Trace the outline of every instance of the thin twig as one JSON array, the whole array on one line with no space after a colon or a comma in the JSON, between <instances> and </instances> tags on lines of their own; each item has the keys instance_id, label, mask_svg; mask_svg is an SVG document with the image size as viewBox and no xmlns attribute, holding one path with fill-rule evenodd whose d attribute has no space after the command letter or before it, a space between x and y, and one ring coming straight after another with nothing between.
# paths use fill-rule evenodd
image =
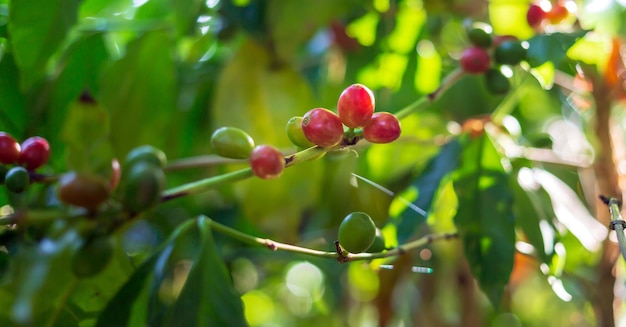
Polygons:
<instances>
[{"instance_id":1,"label":"thin twig","mask_svg":"<svg viewBox=\"0 0 626 327\"><path fill-rule=\"evenodd\" d=\"M335 259L341 263L360 260L370 260L380 258L391 257L401 255L439 240L449 240L458 237L458 233L454 232L453 233L431 234L384 252L351 254L341 250L339 248L335 251L323 251L311 249L294 245L282 243L269 239L255 237L244 233L209 219L212 229L221 233L248 244L264 246L273 251L284 251L303 254L318 257Z\"/></svg>"},{"instance_id":2,"label":"thin twig","mask_svg":"<svg viewBox=\"0 0 626 327\"><path fill-rule=\"evenodd\" d=\"M615 230L617 237L620 250L622 256L626 261L626 236L624 232L626 225L626 221L623 220L620 211L621 202L616 198L612 197L608 198L601 195L600 198L608 207L611 218L610 228Z\"/></svg>"}]
</instances>

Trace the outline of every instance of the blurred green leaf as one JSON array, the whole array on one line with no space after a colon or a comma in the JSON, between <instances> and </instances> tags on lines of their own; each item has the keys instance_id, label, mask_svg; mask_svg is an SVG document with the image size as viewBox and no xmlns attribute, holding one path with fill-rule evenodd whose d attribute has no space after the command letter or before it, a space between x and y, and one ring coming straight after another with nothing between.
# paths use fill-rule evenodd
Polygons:
<instances>
[{"instance_id":1,"label":"blurred green leaf","mask_svg":"<svg viewBox=\"0 0 626 327\"><path fill-rule=\"evenodd\" d=\"M11 41L18 65L22 71L20 84L22 89L28 89L37 80L44 76L47 62L51 56L65 39L66 35L77 19L78 8L80 1L76 0L54 0L41 2L36 0L19 0L11 2L9 17L9 28L11 35Z\"/></svg>"},{"instance_id":2,"label":"blurred green leaf","mask_svg":"<svg viewBox=\"0 0 626 327\"><path fill-rule=\"evenodd\" d=\"M227 270L215 246L210 228L210 223L207 218L202 217L186 222L179 226L161 246L139 267L111 300L99 317L97 326L117 327L128 326L171 326L175 325L188 326L245 326L242 303L232 284ZM166 291L165 283L171 286L173 276L177 276L175 264L183 258L192 262L189 274L181 280L184 285L181 292L173 295Z\"/></svg>"},{"instance_id":3,"label":"blurred green leaf","mask_svg":"<svg viewBox=\"0 0 626 327\"><path fill-rule=\"evenodd\" d=\"M463 150L459 141L455 139L449 142L442 147L440 152L428 163L426 167L417 178L413 181L409 187L418 196L413 200L409 200L411 204L424 212L418 212L406 203L407 200L402 197L394 199L392 206L396 206L404 208L403 210L391 213L393 219L393 223L397 225L398 236L398 242L402 244L412 237L419 226L425 222L437 190L439 189L442 179L455 169L459 163L460 156ZM395 207L393 211L398 211Z\"/></svg>"},{"instance_id":4,"label":"blurred green leaf","mask_svg":"<svg viewBox=\"0 0 626 327\"><path fill-rule=\"evenodd\" d=\"M75 230L70 230L56 239L45 238L35 244L29 244L21 243L14 256L13 254L9 272L11 283L2 286L12 293L11 317L12 326L40 326L77 325L80 318L67 312L69 308L65 306L68 295L76 285L75 277L68 268L70 266L71 254L81 242L79 236ZM68 316L74 316L71 320Z\"/></svg>"},{"instance_id":5,"label":"blurred green leaf","mask_svg":"<svg viewBox=\"0 0 626 327\"><path fill-rule=\"evenodd\" d=\"M553 63L554 67L558 68L565 59L568 50L577 40L585 35L588 31L583 30L571 33L538 34L528 40L529 46L527 53L527 60L532 67L537 67L549 61Z\"/></svg>"},{"instance_id":6,"label":"blurred green leaf","mask_svg":"<svg viewBox=\"0 0 626 327\"><path fill-rule=\"evenodd\" d=\"M110 111L111 125L111 140L117 157L124 157L129 150L138 145L149 144L160 147L174 136L173 132L178 121L172 117L182 118L184 115L171 115L176 108L176 75L172 51L173 44L171 34L162 30L146 32L143 36L129 44L125 57L114 63L102 76L100 95L95 97ZM165 131L169 133L154 133L154 131Z\"/></svg>"},{"instance_id":7,"label":"blurred green leaf","mask_svg":"<svg viewBox=\"0 0 626 327\"><path fill-rule=\"evenodd\" d=\"M523 182L528 183L533 182L524 178L525 175L518 170L516 173L511 175L511 188L514 198L513 211L515 215L515 221L518 226L524 233L528 241L535 249L538 256L543 263L550 263L552 253L550 248L546 248L540 226L540 221L548 221L549 217L546 214L545 207L546 203L542 203L540 195L530 193L538 193L543 191L539 189L535 190L529 188L529 186L524 187L519 184ZM550 250L550 253L545 252Z\"/></svg>"},{"instance_id":8,"label":"blurred green leaf","mask_svg":"<svg viewBox=\"0 0 626 327\"><path fill-rule=\"evenodd\" d=\"M509 279L513 266L513 259L515 251L515 242L514 219L512 207L513 196L509 187L508 175L504 170L500 161L501 157L488 137L484 134L476 138L471 138L466 134L461 141L463 151L460 165L453 175L454 188L458 198L458 206L455 222L464 244L464 251L470 264L472 272L478 281L481 288L496 308L500 307L503 291Z\"/></svg>"},{"instance_id":9,"label":"blurred green leaf","mask_svg":"<svg viewBox=\"0 0 626 327\"><path fill-rule=\"evenodd\" d=\"M12 55L8 53L1 58L0 63L0 128L16 137L22 136L28 117L28 113L25 107L26 100L25 96L21 91L19 85L20 73Z\"/></svg>"}]
</instances>

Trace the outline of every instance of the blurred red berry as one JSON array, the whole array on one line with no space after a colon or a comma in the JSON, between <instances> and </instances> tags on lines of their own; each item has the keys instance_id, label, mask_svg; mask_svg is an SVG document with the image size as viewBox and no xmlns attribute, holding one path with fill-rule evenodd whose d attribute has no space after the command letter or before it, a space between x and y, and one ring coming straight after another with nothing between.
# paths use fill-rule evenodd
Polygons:
<instances>
[{"instance_id":1,"label":"blurred red berry","mask_svg":"<svg viewBox=\"0 0 626 327\"><path fill-rule=\"evenodd\" d=\"M471 74L480 74L485 72L489 69L490 65L490 57L486 50L482 48L478 47L471 47L464 50L460 60L460 64L464 71Z\"/></svg>"},{"instance_id":2,"label":"blurred red berry","mask_svg":"<svg viewBox=\"0 0 626 327\"><path fill-rule=\"evenodd\" d=\"M0 164L11 164L16 163L19 159L21 151L20 144L9 134L4 132L0 132Z\"/></svg>"},{"instance_id":3,"label":"blurred red berry","mask_svg":"<svg viewBox=\"0 0 626 327\"><path fill-rule=\"evenodd\" d=\"M27 139L21 144L21 154L18 162L29 170L33 170L38 168L45 164L48 160L50 155L50 149L49 144L47 140L43 138L38 136L34 136Z\"/></svg>"},{"instance_id":4,"label":"blurred red berry","mask_svg":"<svg viewBox=\"0 0 626 327\"><path fill-rule=\"evenodd\" d=\"M532 27L537 27L541 25L544 19L546 18L547 14L542 7L537 4L531 4L528 9L526 18L527 18L528 25Z\"/></svg>"}]
</instances>

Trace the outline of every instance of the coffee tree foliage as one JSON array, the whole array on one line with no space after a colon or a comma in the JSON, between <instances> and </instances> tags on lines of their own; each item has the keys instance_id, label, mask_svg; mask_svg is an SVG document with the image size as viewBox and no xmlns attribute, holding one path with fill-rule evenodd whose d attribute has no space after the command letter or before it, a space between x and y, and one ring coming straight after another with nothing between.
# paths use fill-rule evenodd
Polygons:
<instances>
[{"instance_id":1,"label":"coffee tree foliage","mask_svg":"<svg viewBox=\"0 0 626 327\"><path fill-rule=\"evenodd\" d=\"M0 130L21 141L37 135L49 141L50 156L45 165L29 172L30 183L22 193L6 185L0 189L0 326L558 326L612 326L625 319L623 299L624 264L608 227L609 214L597 195L620 198L624 161L624 5L622 1L549 1L533 4L524 0L463 1L403 0L290 1L270 0L111 0L0 0ZM346 86L359 83L373 90L377 110L397 114L403 130L399 138L390 144L374 144L360 139L359 129L346 129L342 143L332 149L295 147L286 133L287 121L317 107L337 112L337 99ZM228 125L248 134L256 144L270 144L287 156L287 166L277 179L254 178L247 161L221 158L210 144L213 132ZM343 218L354 212L370 216L384 238L373 261L348 254L335 244ZM148 170L139 171L127 158L130 152L148 144L156 155ZM87 201L85 188L65 186L75 180L106 187ZM132 179L142 179L144 188L128 188ZM498 49L503 36L517 43ZM253 146L246 137L240 145L249 153Z\"/></svg>"}]
</instances>

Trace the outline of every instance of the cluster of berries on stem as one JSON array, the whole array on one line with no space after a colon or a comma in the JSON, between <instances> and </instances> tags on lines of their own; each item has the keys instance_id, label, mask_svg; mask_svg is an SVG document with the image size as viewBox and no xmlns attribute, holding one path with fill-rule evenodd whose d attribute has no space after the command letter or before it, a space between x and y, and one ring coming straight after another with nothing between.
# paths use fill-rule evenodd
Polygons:
<instances>
[{"instance_id":1,"label":"cluster of berries on stem","mask_svg":"<svg viewBox=\"0 0 626 327\"><path fill-rule=\"evenodd\" d=\"M48 141L44 138L37 136L29 137L20 144L13 136L5 132L0 132L0 181L4 183L8 190L14 193L20 193L26 190L31 181L30 172L31 172L47 163L50 155L50 147Z\"/></svg>"}]
</instances>

